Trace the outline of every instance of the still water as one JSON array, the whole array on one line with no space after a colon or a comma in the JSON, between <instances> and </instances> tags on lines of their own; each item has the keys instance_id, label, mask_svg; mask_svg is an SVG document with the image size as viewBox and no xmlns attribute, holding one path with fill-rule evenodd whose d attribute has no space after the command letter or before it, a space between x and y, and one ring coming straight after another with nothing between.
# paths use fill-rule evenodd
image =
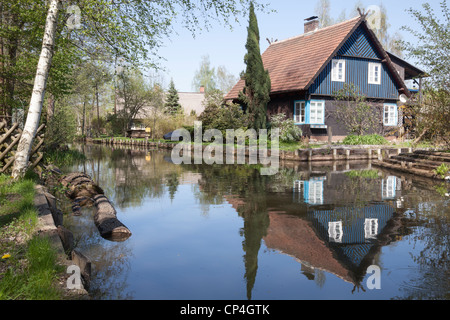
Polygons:
<instances>
[{"instance_id":1,"label":"still water","mask_svg":"<svg viewBox=\"0 0 450 320\"><path fill-rule=\"evenodd\" d=\"M434 181L375 168L368 162L317 163L282 163L279 173L273 176L261 176L257 167L245 165L177 165L171 163L169 151L128 149L89 145L77 147L86 154L88 160L63 170L88 173L104 190L116 209L118 218L131 230L132 236L124 242L111 242L100 237L94 223L92 209L84 208L81 216L66 214L65 225L74 232L77 248L93 261L90 293L96 299L235 300L366 299L449 299L449 236L450 198L444 194L446 186ZM380 271L378 279L373 271L367 272L371 265Z\"/></svg>"}]
</instances>

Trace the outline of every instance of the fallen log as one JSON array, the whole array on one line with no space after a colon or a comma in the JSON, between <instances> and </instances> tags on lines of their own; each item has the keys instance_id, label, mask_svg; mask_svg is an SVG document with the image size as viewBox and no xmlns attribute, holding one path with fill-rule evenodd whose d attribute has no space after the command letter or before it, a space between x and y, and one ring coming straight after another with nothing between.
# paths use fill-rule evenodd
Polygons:
<instances>
[{"instance_id":1,"label":"fallen log","mask_svg":"<svg viewBox=\"0 0 450 320\"><path fill-rule=\"evenodd\" d=\"M106 196L98 194L93 199L97 210L94 217L95 223L102 237L108 239L112 241L123 241L127 239L131 236L130 230L117 219L117 214L115 209L110 202Z\"/></svg>"},{"instance_id":2,"label":"fallen log","mask_svg":"<svg viewBox=\"0 0 450 320\"><path fill-rule=\"evenodd\" d=\"M108 240L117 242L124 241L131 236L130 230L121 222L117 219L117 212L109 200L104 194L103 190L93 181L91 177L83 173L71 173L61 178L61 183L66 189L66 194L74 203L73 208L74 214L78 215L80 210L80 206L85 206L90 202L94 204L96 208L96 212L94 216L94 222L102 237Z\"/></svg>"}]
</instances>

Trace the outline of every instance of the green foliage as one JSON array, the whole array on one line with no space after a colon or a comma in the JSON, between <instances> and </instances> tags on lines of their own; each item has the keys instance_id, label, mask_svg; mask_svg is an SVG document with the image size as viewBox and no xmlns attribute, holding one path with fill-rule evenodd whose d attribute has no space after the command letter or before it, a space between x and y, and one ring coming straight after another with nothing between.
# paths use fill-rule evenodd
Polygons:
<instances>
[{"instance_id":1,"label":"green foliage","mask_svg":"<svg viewBox=\"0 0 450 320\"><path fill-rule=\"evenodd\" d=\"M122 132L124 135L131 126L133 121L142 110L151 102L153 95L152 87L146 80L140 70L132 68L131 69L127 69L119 75L118 88L118 97L123 100L122 109L117 114L117 116L121 121L124 126L122 128Z\"/></svg>"},{"instance_id":2,"label":"green foliage","mask_svg":"<svg viewBox=\"0 0 450 320\"><path fill-rule=\"evenodd\" d=\"M168 92L166 99L165 105L164 105L166 112L173 115L182 111L182 107L179 102L179 97L178 92L175 87L173 80L171 80Z\"/></svg>"},{"instance_id":3,"label":"green foliage","mask_svg":"<svg viewBox=\"0 0 450 320\"><path fill-rule=\"evenodd\" d=\"M366 135L362 136L358 135L350 135L345 138L344 139L342 143L345 145L383 145L388 143L388 142L385 138L381 136L376 134L371 134L373 135Z\"/></svg>"},{"instance_id":4,"label":"green foliage","mask_svg":"<svg viewBox=\"0 0 450 320\"><path fill-rule=\"evenodd\" d=\"M239 105L235 104L222 105L222 95L219 90L215 90L206 94L205 103L205 109L199 117L199 119L202 123L203 130L212 129L220 130L225 137L226 135L226 129L240 129L247 130L249 123L249 117L244 113Z\"/></svg>"},{"instance_id":5,"label":"green foliage","mask_svg":"<svg viewBox=\"0 0 450 320\"><path fill-rule=\"evenodd\" d=\"M429 3L422 4L422 11L411 8L407 12L415 19L416 23L401 28L407 31L415 37L415 41L411 42L401 41L402 46L407 50L408 56L413 58L419 62L419 64L424 66L429 77L425 80L431 83L434 88L449 90L450 80L450 63L449 59L450 43L448 40L450 37L450 10L446 0L439 3L440 7L436 12Z\"/></svg>"},{"instance_id":6,"label":"green foliage","mask_svg":"<svg viewBox=\"0 0 450 320\"><path fill-rule=\"evenodd\" d=\"M438 10L433 9L429 3L424 3L421 11L411 8L408 11L415 20L416 23L409 25L402 28L414 36L414 41L410 42L402 41L401 44L407 52L409 57L417 61L419 65L424 66L427 77L423 79L423 97L422 101L418 96L414 96L410 104L408 111L413 122L411 125L416 131L417 135L416 143L424 138L446 143L450 145L450 104L450 43L448 40L450 37L450 11L447 1L440 2Z\"/></svg>"},{"instance_id":7,"label":"green foliage","mask_svg":"<svg viewBox=\"0 0 450 320\"><path fill-rule=\"evenodd\" d=\"M56 287L57 277L63 270L62 266L57 264L56 252L52 247L50 240L47 238L37 236L32 239L28 243L24 257L28 262L25 268L21 270L19 262L14 260L6 262L11 265L4 274L0 283L0 300L54 300L61 299L62 295L62 290Z\"/></svg>"},{"instance_id":8,"label":"green foliage","mask_svg":"<svg viewBox=\"0 0 450 320\"><path fill-rule=\"evenodd\" d=\"M82 153L76 150L68 149L53 149L45 152L44 157L44 163L48 164L52 164L58 167L67 166L72 164L77 161L82 161L86 160L86 156Z\"/></svg>"},{"instance_id":9,"label":"green foliage","mask_svg":"<svg viewBox=\"0 0 450 320\"><path fill-rule=\"evenodd\" d=\"M57 149L68 144L72 142L75 136L76 132L76 127L75 116L71 108L63 101L60 103L56 103L55 112L53 116L47 124L45 138L45 149L48 150Z\"/></svg>"},{"instance_id":10,"label":"green foliage","mask_svg":"<svg viewBox=\"0 0 450 320\"><path fill-rule=\"evenodd\" d=\"M441 195L442 197L447 196L449 196L449 191L447 187L447 185L445 182L434 186L435 191Z\"/></svg>"},{"instance_id":11,"label":"green foliage","mask_svg":"<svg viewBox=\"0 0 450 320\"><path fill-rule=\"evenodd\" d=\"M287 117L285 113L276 114L271 116L270 120L271 128L276 128L280 129L280 140L283 142L291 142L300 141L302 137L302 131L299 127L295 125L294 120Z\"/></svg>"},{"instance_id":12,"label":"green foliage","mask_svg":"<svg viewBox=\"0 0 450 320\"><path fill-rule=\"evenodd\" d=\"M441 165L437 167L434 171L436 174L442 178L445 178L448 174L450 170L450 167L444 163L441 164Z\"/></svg>"},{"instance_id":13,"label":"green foliage","mask_svg":"<svg viewBox=\"0 0 450 320\"><path fill-rule=\"evenodd\" d=\"M347 176L351 178L359 177L367 179L377 179L379 178L378 171L376 170L352 170L345 173L346 175Z\"/></svg>"},{"instance_id":14,"label":"green foliage","mask_svg":"<svg viewBox=\"0 0 450 320\"><path fill-rule=\"evenodd\" d=\"M247 67L245 73L241 76L245 81L245 85L243 90L239 95L239 99L245 103L246 107L246 111L249 115L250 123L250 127L256 130L262 129L266 129L267 111L267 105L270 100L271 82L269 72L264 69L260 49L260 37L258 24L256 15L254 11L254 6L252 1L250 8L248 35L246 46L247 52L245 56L244 61Z\"/></svg>"},{"instance_id":15,"label":"green foliage","mask_svg":"<svg viewBox=\"0 0 450 320\"><path fill-rule=\"evenodd\" d=\"M334 114L338 122L343 124L349 132L351 134L362 135L366 133L370 130L373 130L379 122L381 112L379 112L366 101L366 97L360 93L359 88L353 84L349 84L345 83L343 88L334 93L336 104L336 109Z\"/></svg>"},{"instance_id":16,"label":"green foliage","mask_svg":"<svg viewBox=\"0 0 450 320\"><path fill-rule=\"evenodd\" d=\"M198 70L196 72L192 84L193 90L199 91L201 87L204 87L206 93L215 90L219 90L223 93L228 93L236 83L238 79L227 70L224 66L220 66L217 68L212 67L208 56L203 56Z\"/></svg>"}]
</instances>

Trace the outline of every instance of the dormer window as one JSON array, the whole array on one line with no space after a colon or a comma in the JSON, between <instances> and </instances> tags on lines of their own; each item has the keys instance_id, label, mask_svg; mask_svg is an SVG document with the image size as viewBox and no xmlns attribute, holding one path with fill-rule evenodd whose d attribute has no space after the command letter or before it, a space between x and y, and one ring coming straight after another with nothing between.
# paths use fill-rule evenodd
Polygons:
<instances>
[{"instance_id":1,"label":"dormer window","mask_svg":"<svg viewBox=\"0 0 450 320\"><path fill-rule=\"evenodd\" d=\"M368 69L369 67L368 74L369 74L368 79L368 83L371 84L381 84L381 63L369 63Z\"/></svg>"},{"instance_id":2,"label":"dormer window","mask_svg":"<svg viewBox=\"0 0 450 320\"><path fill-rule=\"evenodd\" d=\"M345 64L346 66L345 60L333 59L332 62L332 81L345 82Z\"/></svg>"}]
</instances>

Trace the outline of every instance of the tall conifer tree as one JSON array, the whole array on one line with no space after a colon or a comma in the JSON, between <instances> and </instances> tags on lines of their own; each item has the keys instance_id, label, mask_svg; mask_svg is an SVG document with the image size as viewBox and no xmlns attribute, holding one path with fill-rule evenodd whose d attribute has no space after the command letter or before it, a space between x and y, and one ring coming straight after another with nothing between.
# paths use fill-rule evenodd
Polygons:
<instances>
[{"instance_id":1,"label":"tall conifer tree","mask_svg":"<svg viewBox=\"0 0 450 320\"><path fill-rule=\"evenodd\" d=\"M240 91L240 99L246 104L252 126L256 130L266 128L267 110L267 105L270 100L271 81L268 71L264 69L260 49L260 40L259 29L256 15L255 15L253 3L250 3L250 9L248 35L246 46L247 52L245 56L244 61L247 65L245 73L242 75L245 82L245 86L242 93Z\"/></svg>"},{"instance_id":2,"label":"tall conifer tree","mask_svg":"<svg viewBox=\"0 0 450 320\"><path fill-rule=\"evenodd\" d=\"M173 80L171 80L165 105L165 109L167 113L174 114L178 113L181 109L181 106L179 102L179 97L178 92L175 87Z\"/></svg>"}]
</instances>

